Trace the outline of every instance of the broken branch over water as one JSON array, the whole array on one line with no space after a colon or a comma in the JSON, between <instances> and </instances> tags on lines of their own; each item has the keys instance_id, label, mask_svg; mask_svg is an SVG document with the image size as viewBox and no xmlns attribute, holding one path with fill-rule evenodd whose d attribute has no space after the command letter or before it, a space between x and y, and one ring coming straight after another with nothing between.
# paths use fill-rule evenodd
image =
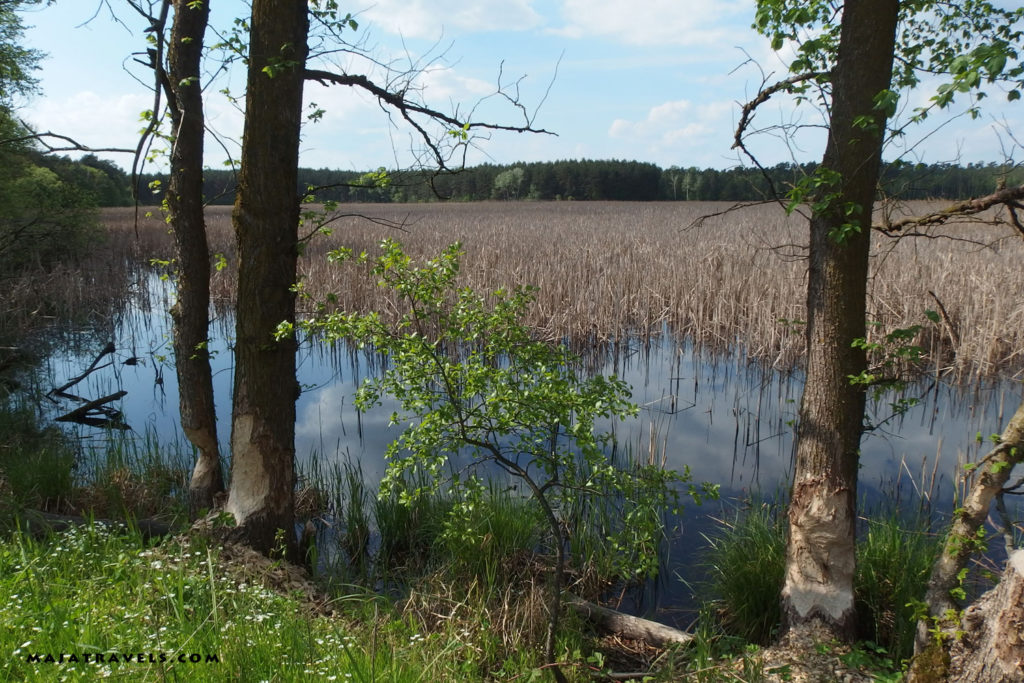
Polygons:
<instances>
[{"instance_id":1,"label":"broken branch over water","mask_svg":"<svg viewBox=\"0 0 1024 683\"><path fill-rule=\"evenodd\" d=\"M129 392L122 390L97 399L89 400L66 391L72 387L78 384L94 372L98 370L113 365L113 361L99 366L100 361L106 356L114 353L115 349L113 342L108 342L92 362L85 372L62 385L51 390L47 395L51 397L56 396L78 402L83 404L63 415L55 419L60 422L70 422L97 427L105 427L126 430L131 428L124 423L121 411L111 408L107 404L124 397Z\"/></svg>"},{"instance_id":2,"label":"broken branch over water","mask_svg":"<svg viewBox=\"0 0 1024 683\"><path fill-rule=\"evenodd\" d=\"M126 430L131 428L122 421L122 415L121 411L111 408L106 404L124 397L129 392L122 390L101 398L89 401L62 416L58 417L56 421L76 423L100 427L109 427ZM71 396L66 394L60 394L64 396Z\"/></svg>"}]
</instances>

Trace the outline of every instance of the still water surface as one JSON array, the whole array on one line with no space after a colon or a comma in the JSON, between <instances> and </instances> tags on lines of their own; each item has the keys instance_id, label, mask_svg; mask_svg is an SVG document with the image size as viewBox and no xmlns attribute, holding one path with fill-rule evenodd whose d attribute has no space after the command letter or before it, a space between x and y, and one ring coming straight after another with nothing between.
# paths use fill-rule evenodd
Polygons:
<instances>
[{"instance_id":1,"label":"still water surface","mask_svg":"<svg viewBox=\"0 0 1024 683\"><path fill-rule=\"evenodd\" d=\"M670 612L692 606L692 595L678 578L693 579L703 534L713 530L712 517L728 516L736 501L753 495L772 499L785 490L793 465L793 427L802 386L801 374L767 369L748 361L740 351L724 355L703 353L666 334L647 343L640 340L625 341L588 360L596 372L617 374L633 386L633 400L642 408L637 419L603 425L637 453L653 453L670 468L690 467L694 480L720 484L724 501L689 507L675 530L667 572L642 609L656 608L667 621L682 621ZM988 448L976 436L999 432L1020 401L1021 383L1004 381L962 388L925 378L907 389L905 394L922 400L905 415L887 421L863 438L859 492L869 510L895 503L941 514L950 510L955 491L957 464L972 461ZM117 404L134 435L151 434L161 442L184 442L178 421L178 390L169 343L168 288L155 279L149 304L131 306L109 325L109 337L54 354L48 363L56 385L82 373L109 339L115 343L114 363L90 375L75 392L92 399L125 389L127 396ZM315 452L328 459L350 457L360 462L368 483L374 486L384 473L383 452L401 428L387 426L395 406L386 404L361 416L353 407L354 390L376 365L373 358L339 346L332 348L306 344L300 349L298 377L304 389L297 403L296 450L301 467ZM221 443L228 443L231 383L230 324L215 323L214 376ZM868 414L875 425L891 417L892 394L871 403ZM80 428L86 441L102 442L107 432Z\"/></svg>"}]
</instances>

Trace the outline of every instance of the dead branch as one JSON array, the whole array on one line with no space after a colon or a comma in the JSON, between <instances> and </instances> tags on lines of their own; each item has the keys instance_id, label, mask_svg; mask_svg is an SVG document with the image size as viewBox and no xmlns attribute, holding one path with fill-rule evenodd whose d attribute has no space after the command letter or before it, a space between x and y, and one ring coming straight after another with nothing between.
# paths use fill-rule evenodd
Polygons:
<instances>
[{"instance_id":1,"label":"dead branch","mask_svg":"<svg viewBox=\"0 0 1024 683\"><path fill-rule=\"evenodd\" d=\"M455 117L405 99L404 93L391 92L373 83L364 75L336 74L328 71L307 69L304 76L308 80L314 80L326 86L331 84L362 88L376 97L383 103L387 104L400 111L408 121L408 112L421 114L431 119L445 123L460 129L468 125L471 128L517 132L529 132L556 135L553 131L533 128L530 120L519 126L472 121L462 121Z\"/></svg>"},{"instance_id":2,"label":"dead branch","mask_svg":"<svg viewBox=\"0 0 1024 683\"><path fill-rule=\"evenodd\" d=\"M43 132L35 132L25 121L20 121L20 125L27 130L29 134L0 140L0 145L7 144L14 144L31 141L37 141L47 153L67 152L71 151L93 153L101 152L112 153L135 153L132 149L111 147L92 147L79 142L68 136L49 131ZM67 146L59 146L48 143L49 139L63 141Z\"/></svg>"},{"instance_id":3,"label":"dead branch","mask_svg":"<svg viewBox=\"0 0 1024 683\"><path fill-rule=\"evenodd\" d=\"M115 410L105 407L106 404L124 397L128 392L123 389L110 395L87 402L62 416L55 418L55 421L94 424L91 420L96 418L89 413L98 412L106 416L109 420L103 420L103 426L118 419L121 415L120 411Z\"/></svg>"},{"instance_id":4,"label":"dead branch","mask_svg":"<svg viewBox=\"0 0 1024 683\"><path fill-rule=\"evenodd\" d=\"M771 196L769 200L783 205L783 196L776 188L771 176L755 155L747 149L744 139L757 108L766 102L774 95L782 91L791 92L800 84L812 80L818 80L829 74L823 72L804 72L778 82L766 87L767 78L763 76L764 79L756 97L742 106L741 111L741 117L734 134L734 142L731 149L739 149L756 167L767 182Z\"/></svg>"},{"instance_id":5,"label":"dead branch","mask_svg":"<svg viewBox=\"0 0 1024 683\"><path fill-rule=\"evenodd\" d=\"M115 349L113 342L109 342L100 352L89 367L80 375L70 380L62 386L52 389L47 395L61 394L71 387L79 383L90 374L97 369L97 365L104 356L114 353Z\"/></svg>"},{"instance_id":6,"label":"dead branch","mask_svg":"<svg viewBox=\"0 0 1024 683\"><path fill-rule=\"evenodd\" d=\"M828 74L821 72L804 72L778 82L770 86L761 88L756 97L745 104L741 110L741 117L734 135L734 143L731 148L740 149L753 158L746 150L743 138L757 108L766 102L774 95L781 91L791 92L794 87L798 84L817 79Z\"/></svg>"},{"instance_id":7,"label":"dead branch","mask_svg":"<svg viewBox=\"0 0 1024 683\"><path fill-rule=\"evenodd\" d=\"M662 646L677 644L688 644L694 639L693 635L653 621L629 615L594 604L570 593L565 594L566 605L575 611L579 615L600 626L630 639L644 640L653 645Z\"/></svg>"},{"instance_id":8,"label":"dead branch","mask_svg":"<svg viewBox=\"0 0 1024 683\"><path fill-rule=\"evenodd\" d=\"M1014 187L1002 188L989 195L952 204L940 210L917 216L909 216L891 222L886 216L881 224L871 226L876 230L888 235L909 234L909 230L930 226L941 225L961 217L975 215L1000 205L1006 206L1010 213L1010 222L1024 238L1024 229L1015 211L1024 209L1024 185Z\"/></svg>"},{"instance_id":9,"label":"dead branch","mask_svg":"<svg viewBox=\"0 0 1024 683\"><path fill-rule=\"evenodd\" d=\"M378 99L380 103L397 111L405 121L415 129L429 149L440 169L447 170L446 158L437 142L413 115L419 115L430 121L438 122L450 126L452 135L458 136L467 131L474 130L528 132L556 135L554 132L533 127L531 118L527 117L522 125L497 124L470 120L461 120L457 115L450 115L407 99L406 90L393 92L376 84L364 75L342 74L322 70L306 69L304 78L316 81L325 86L336 85L361 88ZM516 101L506 94L506 98Z\"/></svg>"}]
</instances>

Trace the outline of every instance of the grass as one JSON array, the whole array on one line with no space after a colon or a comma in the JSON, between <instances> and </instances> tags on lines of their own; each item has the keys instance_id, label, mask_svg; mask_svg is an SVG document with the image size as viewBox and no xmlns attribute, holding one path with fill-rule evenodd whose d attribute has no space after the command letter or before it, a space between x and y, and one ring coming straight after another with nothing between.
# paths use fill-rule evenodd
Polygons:
<instances>
[{"instance_id":1,"label":"grass","mask_svg":"<svg viewBox=\"0 0 1024 683\"><path fill-rule=\"evenodd\" d=\"M779 595L783 584L785 560L785 519L778 506L763 503L749 507L731 520L721 520L720 534L707 538L708 544L706 563L710 592L714 596L717 613L715 617L723 632L747 642L764 645L771 642L781 621Z\"/></svg>"},{"instance_id":2,"label":"grass","mask_svg":"<svg viewBox=\"0 0 1024 683\"><path fill-rule=\"evenodd\" d=\"M298 600L255 582L239 581L236 567L221 561L218 549L204 546L200 540L178 540L147 548L141 538L98 525L69 531L38 543L17 535L0 543L0 621L6 626L0 633L0 648L9 653L0 680L42 681L117 678L145 681L190 679L195 681L250 680L302 681L306 680L413 681L426 680L430 662L423 660L456 648L451 641L429 649L419 646L416 634L400 619L390 620L388 632L375 633L347 620L314 614ZM30 657L63 654L106 656L129 653L129 662L38 662ZM360 610L375 602L372 596L355 595L348 600L361 601Z\"/></svg>"},{"instance_id":3,"label":"grass","mask_svg":"<svg viewBox=\"0 0 1024 683\"><path fill-rule=\"evenodd\" d=\"M537 555L536 513L510 491L494 485L474 500L452 490L402 516L403 506L376 505L384 537L412 538L421 558L413 568L389 541L377 572L367 577L365 566L352 574L364 583L343 582L337 574L323 584L330 592L326 598L295 570L233 546L212 546L200 535L179 536L151 546L134 530L97 523L38 538L21 530L22 509L44 505L96 516L138 516L161 504L166 517L176 514L182 489L160 483L167 468L165 452L148 455L113 441L78 472L88 472L89 486L73 479L68 439L56 432L34 430L29 410L6 415L11 431L26 431L19 452L5 447L0 502L7 524L0 534L0 647L13 654L1 664L0 680L90 680L108 677L136 680L268 680L455 681L530 676L539 665L544 625L544 562ZM336 522L365 529L374 506L368 503L358 467L348 463L317 481L317 502L310 509L337 511ZM585 627L569 623L558 644L571 680L585 680L592 643ZM29 447L47 462L20 469L13 479L6 475ZM337 543L351 551L352 532L342 529ZM43 489L40 482L68 481L68 489ZM79 661L48 662L45 655L59 658L74 653ZM199 655L201 662L178 661L180 655ZM121 653L134 653L126 663Z\"/></svg>"},{"instance_id":4,"label":"grass","mask_svg":"<svg viewBox=\"0 0 1024 683\"><path fill-rule=\"evenodd\" d=\"M923 519L901 517L898 512L892 511L865 521L858 540L855 587L858 634L866 658L876 662L884 660L894 666L912 656L915 624L913 603L922 601L933 562L940 547L941 538L931 533ZM709 574L706 587L713 598L706 604L703 619L711 619L722 635L745 642L767 644L772 640L780 624L779 592L784 578L786 521L780 504L760 503L738 512L733 519L721 521L721 533L709 539L706 561Z\"/></svg>"}]
</instances>

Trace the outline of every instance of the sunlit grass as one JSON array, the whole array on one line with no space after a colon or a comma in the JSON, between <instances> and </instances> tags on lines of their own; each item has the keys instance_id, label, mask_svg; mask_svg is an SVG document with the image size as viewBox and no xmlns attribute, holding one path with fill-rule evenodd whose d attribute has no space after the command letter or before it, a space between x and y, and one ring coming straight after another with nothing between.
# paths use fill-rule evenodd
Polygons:
<instances>
[{"instance_id":1,"label":"sunlit grass","mask_svg":"<svg viewBox=\"0 0 1024 683\"><path fill-rule=\"evenodd\" d=\"M759 503L737 512L734 517L720 521L720 532L710 537L705 559L708 576L705 587L710 596L703 617L719 626L723 635L754 643L768 644L776 634L781 620L779 596L784 576L787 524L781 504ZM914 605L923 599L932 564L940 547L940 536L929 532L926 521L901 516L898 511L890 510L864 521L864 529L858 536L854 586L859 638L895 663L912 656L915 628Z\"/></svg>"},{"instance_id":2,"label":"sunlit grass","mask_svg":"<svg viewBox=\"0 0 1024 683\"><path fill-rule=\"evenodd\" d=\"M158 547L146 547L139 537L98 526L74 529L38 542L17 535L0 544L0 633L0 649L8 653L6 680L90 680L109 677L134 680L327 680L421 680L416 661L396 639L381 639L376 650L368 637L343 620L314 615L296 599L268 589L256 582L243 582L219 561L219 552L197 540L175 540ZM66 662L62 664L32 661L33 655L63 655L130 655L131 662L105 663ZM200 655L202 662L179 662L179 655Z\"/></svg>"}]
</instances>

